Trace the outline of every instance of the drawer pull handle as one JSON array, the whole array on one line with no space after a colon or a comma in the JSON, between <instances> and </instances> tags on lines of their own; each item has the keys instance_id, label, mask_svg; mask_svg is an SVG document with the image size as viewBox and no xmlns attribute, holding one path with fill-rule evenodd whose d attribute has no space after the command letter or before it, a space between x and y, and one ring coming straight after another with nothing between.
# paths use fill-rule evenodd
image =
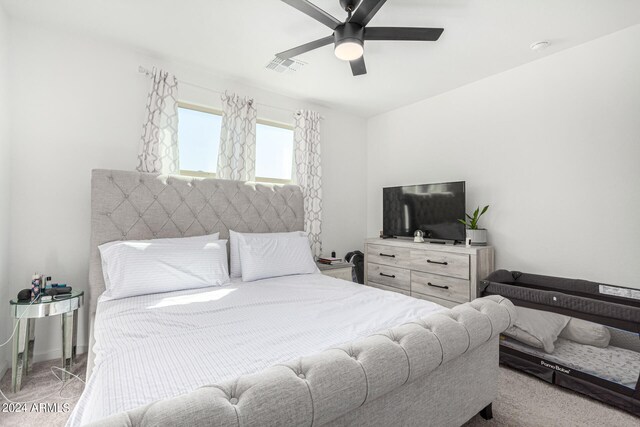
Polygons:
<instances>
[{"instance_id":1,"label":"drawer pull handle","mask_svg":"<svg viewBox=\"0 0 640 427\"><path fill-rule=\"evenodd\" d=\"M382 276L391 278L395 278L397 276L393 275L389 275L381 272L379 273L381 277Z\"/></svg>"},{"instance_id":2,"label":"drawer pull handle","mask_svg":"<svg viewBox=\"0 0 640 427\"><path fill-rule=\"evenodd\" d=\"M437 285L433 284L430 282L428 282L427 285L429 286L438 288L443 289L449 289L449 287L445 285L446 286Z\"/></svg>"},{"instance_id":3,"label":"drawer pull handle","mask_svg":"<svg viewBox=\"0 0 640 427\"><path fill-rule=\"evenodd\" d=\"M395 255L394 254L390 254L380 253L379 256L394 258L395 258Z\"/></svg>"},{"instance_id":4,"label":"drawer pull handle","mask_svg":"<svg viewBox=\"0 0 640 427\"><path fill-rule=\"evenodd\" d=\"M442 265L448 265L448 262L444 261L446 262L433 261L429 259L427 259L427 263L437 264Z\"/></svg>"}]
</instances>

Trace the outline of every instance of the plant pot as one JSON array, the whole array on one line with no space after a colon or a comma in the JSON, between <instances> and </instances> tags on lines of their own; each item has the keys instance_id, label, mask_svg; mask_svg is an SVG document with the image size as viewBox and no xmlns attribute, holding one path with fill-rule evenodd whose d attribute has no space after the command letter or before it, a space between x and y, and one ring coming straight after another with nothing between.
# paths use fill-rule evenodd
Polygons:
<instances>
[{"instance_id":1,"label":"plant pot","mask_svg":"<svg viewBox=\"0 0 640 427\"><path fill-rule=\"evenodd\" d=\"M487 246L487 229L467 229L466 232L467 242L469 239L472 246Z\"/></svg>"}]
</instances>

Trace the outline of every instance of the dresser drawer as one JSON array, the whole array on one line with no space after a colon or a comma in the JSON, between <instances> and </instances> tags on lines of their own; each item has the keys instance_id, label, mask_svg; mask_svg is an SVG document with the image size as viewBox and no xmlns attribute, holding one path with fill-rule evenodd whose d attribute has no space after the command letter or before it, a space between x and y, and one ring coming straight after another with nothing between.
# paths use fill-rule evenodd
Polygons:
<instances>
[{"instance_id":1,"label":"dresser drawer","mask_svg":"<svg viewBox=\"0 0 640 427\"><path fill-rule=\"evenodd\" d=\"M469 280L464 280L451 277L413 271L411 274L411 294L418 293L457 302L467 302L470 298L470 284Z\"/></svg>"},{"instance_id":2,"label":"dresser drawer","mask_svg":"<svg viewBox=\"0 0 640 427\"><path fill-rule=\"evenodd\" d=\"M405 290L410 292L410 278L411 274L410 270L371 263L367 263L367 279L370 281Z\"/></svg>"},{"instance_id":3,"label":"dresser drawer","mask_svg":"<svg viewBox=\"0 0 640 427\"><path fill-rule=\"evenodd\" d=\"M366 286L369 286L383 290L391 291L409 296L410 292L407 290L405 290L384 285L370 281L368 281Z\"/></svg>"},{"instance_id":4,"label":"dresser drawer","mask_svg":"<svg viewBox=\"0 0 640 427\"><path fill-rule=\"evenodd\" d=\"M470 275L470 264L468 255L424 250L410 250L411 269L423 272L436 274L464 279L469 279Z\"/></svg>"},{"instance_id":5,"label":"dresser drawer","mask_svg":"<svg viewBox=\"0 0 640 427\"><path fill-rule=\"evenodd\" d=\"M367 244L367 262L370 262L382 265L398 266L399 267L409 268L411 263L410 252L409 248L402 248L391 246L371 244Z\"/></svg>"}]
</instances>

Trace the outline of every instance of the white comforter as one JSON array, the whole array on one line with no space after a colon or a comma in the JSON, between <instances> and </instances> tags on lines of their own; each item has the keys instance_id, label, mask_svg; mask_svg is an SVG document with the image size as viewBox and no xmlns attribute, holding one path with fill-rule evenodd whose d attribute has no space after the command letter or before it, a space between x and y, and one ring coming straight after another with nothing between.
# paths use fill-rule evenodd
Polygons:
<instances>
[{"instance_id":1,"label":"white comforter","mask_svg":"<svg viewBox=\"0 0 640 427\"><path fill-rule=\"evenodd\" d=\"M310 274L269 279L248 283L241 282L221 287L140 296L117 300L99 302L94 327L96 357L94 370L78 403L68 422L69 427L81 425L158 400L183 394L201 386L227 380L305 355L310 355L400 324L445 308L433 303L352 283L318 274Z\"/></svg>"}]
</instances>

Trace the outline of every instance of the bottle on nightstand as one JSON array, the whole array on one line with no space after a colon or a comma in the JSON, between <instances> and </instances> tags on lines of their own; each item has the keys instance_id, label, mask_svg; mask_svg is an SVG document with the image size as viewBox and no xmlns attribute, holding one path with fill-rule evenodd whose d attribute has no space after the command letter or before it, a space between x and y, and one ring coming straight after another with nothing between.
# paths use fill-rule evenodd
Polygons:
<instances>
[{"instance_id":1,"label":"bottle on nightstand","mask_svg":"<svg viewBox=\"0 0 640 427\"><path fill-rule=\"evenodd\" d=\"M31 289L31 298L34 302L37 298L39 298L41 291L42 280L42 276L37 273L33 273L35 274L32 276Z\"/></svg>"}]
</instances>

